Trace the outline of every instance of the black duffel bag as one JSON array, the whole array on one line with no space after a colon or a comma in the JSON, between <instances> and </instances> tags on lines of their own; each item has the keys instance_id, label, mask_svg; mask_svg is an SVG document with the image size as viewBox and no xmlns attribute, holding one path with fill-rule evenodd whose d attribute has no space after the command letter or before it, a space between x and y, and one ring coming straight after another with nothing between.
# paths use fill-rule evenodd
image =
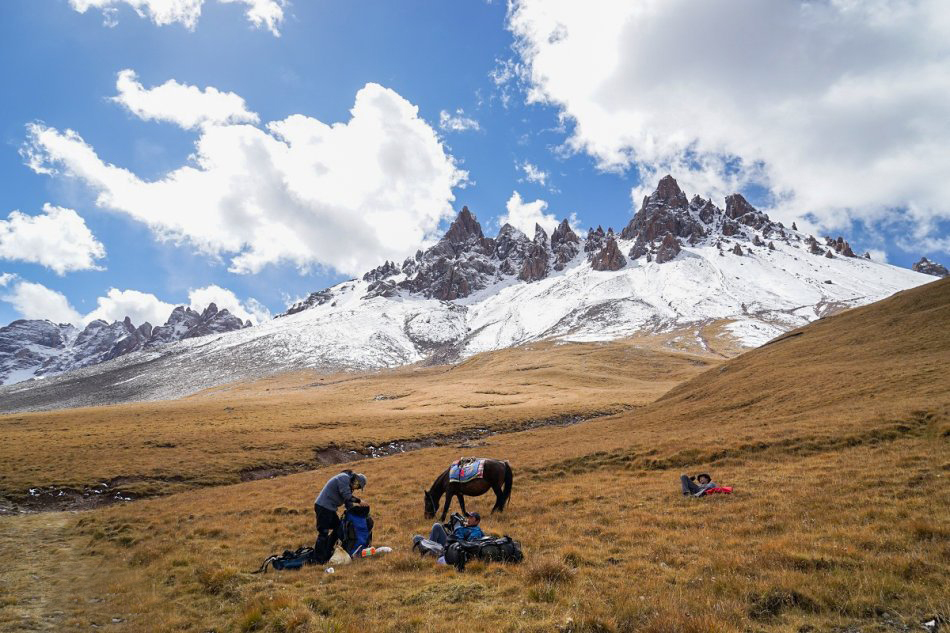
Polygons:
<instances>
[{"instance_id":1,"label":"black duffel bag","mask_svg":"<svg viewBox=\"0 0 950 633\"><path fill-rule=\"evenodd\" d=\"M445 559L446 563L454 566L460 571L464 570L466 563L471 560L479 560L489 562L502 562L519 563L524 559L520 543L507 536L499 537L490 537L469 541L457 541L449 544L445 551Z\"/></svg>"}]
</instances>

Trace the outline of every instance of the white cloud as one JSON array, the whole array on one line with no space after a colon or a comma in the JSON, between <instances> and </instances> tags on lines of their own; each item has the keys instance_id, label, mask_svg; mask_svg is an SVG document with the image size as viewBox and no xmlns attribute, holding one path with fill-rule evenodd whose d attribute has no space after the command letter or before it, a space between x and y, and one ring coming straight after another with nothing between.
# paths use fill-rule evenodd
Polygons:
<instances>
[{"instance_id":1,"label":"white cloud","mask_svg":"<svg viewBox=\"0 0 950 633\"><path fill-rule=\"evenodd\" d=\"M11 303L24 319L47 319L54 322L69 323L82 327L98 318L109 323L123 320L128 316L136 327L148 321L153 326L163 325L178 304L165 302L153 294L130 289L122 290L110 288L105 295L96 299L97 307L84 316L73 308L63 294L37 283L17 280L16 274L5 273L0 275L0 288L13 283L11 292L0 297L4 301ZM231 314L255 324L271 319L269 309L254 298L241 301L231 290L215 285L189 290L188 306L201 313L212 301L219 309L227 309Z\"/></svg>"},{"instance_id":2,"label":"white cloud","mask_svg":"<svg viewBox=\"0 0 950 633\"><path fill-rule=\"evenodd\" d=\"M157 25L161 26L175 23L179 23L189 30L195 30L205 0L70 0L71 7L82 14L91 8L99 9L104 15L105 24L111 27L117 24L118 6L128 5L141 17L147 18ZM274 36L280 36L279 27L284 17L283 9L286 5L286 0L217 0L222 3L239 3L247 6L245 13L249 21L257 28L266 27Z\"/></svg>"},{"instance_id":3,"label":"white cloud","mask_svg":"<svg viewBox=\"0 0 950 633\"><path fill-rule=\"evenodd\" d=\"M24 319L47 319L56 323L71 323L79 326L82 322L82 317L69 303L65 296L40 284L26 281L19 281L12 288L10 293L0 297L4 301L9 302Z\"/></svg>"},{"instance_id":4,"label":"white cloud","mask_svg":"<svg viewBox=\"0 0 950 633\"><path fill-rule=\"evenodd\" d=\"M175 305L159 300L155 295L134 290L121 290L111 287L105 297L97 297L97 308L83 317L83 323L88 323L99 318L108 322L121 321L127 316L131 319L132 323L138 326L147 321L154 326L165 324Z\"/></svg>"},{"instance_id":5,"label":"white cloud","mask_svg":"<svg viewBox=\"0 0 950 633\"><path fill-rule=\"evenodd\" d=\"M452 215L453 187L465 182L467 174L458 169L433 129L418 116L418 108L390 89L370 83L357 93L349 122L330 124L299 114L267 124L264 130L250 125L222 125L201 127L192 164L183 166L154 181L143 181L129 170L105 162L74 130L60 131L36 122L28 126L29 139L22 152L28 165L37 172L55 175L59 169L95 190L98 206L126 214L150 227L158 238L190 243L203 253L230 257L230 271L251 274L272 263L291 262L303 271L314 266L326 266L347 274L359 274L385 260L400 260L436 235L440 221Z\"/></svg>"},{"instance_id":6,"label":"white cloud","mask_svg":"<svg viewBox=\"0 0 950 633\"><path fill-rule=\"evenodd\" d=\"M480 126L477 120L466 116L462 108L458 108L454 115L445 110L441 110L439 125L442 130L454 132L472 131L476 131L480 130Z\"/></svg>"},{"instance_id":7,"label":"white cloud","mask_svg":"<svg viewBox=\"0 0 950 633\"><path fill-rule=\"evenodd\" d=\"M526 160L526 161L517 164L517 167L524 172L526 181L538 184L542 186L547 186L549 180L550 174L536 166Z\"/></svg>"},{"instance_id":8,"label":"white cloud","mask_svg":"<svg viewBox=\"0 0 950 633\"><path fill-rule=\"evenodd\" d=\"M888 261L887 255L886 251L879 249L869 249L867 251L870 255L872 261L883 263L887 263Z\"/></svg>"},{"instance_id":9,"label":"white cloud","mask_svg":"<svg viewBox=\"0 0 950 633\"><path fill-rule=\"evenodd\" d=\"M94 236L78 213L71 209L47 204L43 205L43 215L32 216L16 211L10 213L7 220L0 220L0 258L40 264L62 275L69 271L99 269L94 261L105 256L105 248Z\"/></svg>"},{"instance_id":10,"label":"white cloud","mask_svg":"<svg viewBox=\"0 0 950 633\"><path fill-rule=\"evenodd\" d=\"M189 297L190 307L195 310L201 312L211 303L215 303L219 310L226 309L243 321L250 320L254 325L271 319L271 314L267 307L252 297L243 302L230 290L213 284L202 288L189 290Z\"/></svg>"},{"instance_id":11,"label":"white cloud","mask_svg":"<svg viewBox=\"0 0 950 633\"><path fill-rule=\"evenodd\" d=\"M245 123L258 123L258 115L247 110L244 99L232 92L222 92L212 87L202 89L170 80L159 86L146 90L138 80L135 71L128 69L118 72L116 86L119 94L111 99L123 106L140 119L172 122L187 130L210 124Z\"/></svg>"},{"instance_id":12,"label":"white cloud","mask_svg":"<svg viewBox=\"0 0 950 633\"><path fill-rule=\"evenodd\" d=\"M790 2L655 0L599 2L597 11L572 0L513 0L508 19L528 79L527 100L552 104L574 125L569 147L592 155L603 169L638 169L655 187L655 175L671 171L688 190L714 197L751 182L768 187L776 201L775 213L780 219L811 212L824 229L841 228L855 219L876 223L893 216L897 207L925 234L937 231L935 220L950 218L950 116L950 8L944 0ZM516 76L510 64L498 70L499 82Z\"/></svg>"},{"instance_id":13,"label":"white cloud","mask_svg":"<svg viewBox=\"0 0 950 633\"><path fill-rule=\"evenodd\" d=\"M534 237L536 224L541 226L550 236L561 221L552 213L545 213L549 204L542 199L529 202L525 202L517 191L514 191L506 204L507 213L499 219L499 224L503 225L507 223L520 230L530 238ZM576 214L572 213L569 218L569 223L575 230L578 222Z\"/></svg>"}]
</instances>

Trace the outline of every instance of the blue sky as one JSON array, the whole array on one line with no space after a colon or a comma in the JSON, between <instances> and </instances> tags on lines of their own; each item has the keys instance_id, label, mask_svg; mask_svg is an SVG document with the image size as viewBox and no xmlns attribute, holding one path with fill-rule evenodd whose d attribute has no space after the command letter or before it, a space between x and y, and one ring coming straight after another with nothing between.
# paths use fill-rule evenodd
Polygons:
<instances>
[{"instance_id":1,"label":"blue sky","mask_svg":"<svg viewBox=\"0 0 950 633\"><path fill-rule=\"evenodd\" d=\"M718 197L738 188L782 219L797 219L817 232L843 234L857 247L905 267L923 255L945 261L949 234L945 193L912 163L883 165L874 155L893 156L894 147L867 141L868 134L882 135L880 120L872 118L832 141L842 149L828 168L793 158L820 146L827 134L802 135L792 115L756 121L743 107L765 112L767 106L731 101L691 76L687 69L708 63L726 95L734 88L769 93L769 104L804 96L822 104L835 94L834 110L815 108L807 129L827 126L842 135L839 115L843 77L867 77L867 85L901 68L895 59L860 56L872 16L836 12L837 28L853 34L851 46L833 50L841 61L822 84L789 81L799 68L783 65L782 45L773 45L770 69L795 86L798 95L779 94L742 52L718 55L674 53L667 70L662 53L647 60L622 30L608 28L633 19L604 11L600 22L564 6L470 0L454 2L204 1L194 24L157 24L146 0L7 0L0 9L0 48L4 106L0 114L0 218L12 212L39 217L45 205L64 208L54 219L73 228L60 237L71 244L48 244L32 233L45 257L26 253L9 218L7 245L1 248L0 323L49 311L80 321L96 316L153 320L170 304L196 304L214 297L259 318L284 310L287 302L352 276L367 262L414 250L407 235L434 239L456 209L468 205L492 235L518 195L517 218L524 223L543 212L560 218L575 214L577 226L624 226L635 209L632 202L670 170L688 192ZM418 107L418 121L403 109L381 124L394 143L405 133L431 160L409 172L389 163L378 175L364 158L376 156L372 136L341 136L337 150L315 154L325 165L355 146L345 168L329 167L332 181L357 177L332 195L308 189L298 209L265 209L266 220L249 220L240 200L211 218L240 218L252 227L221 236L187 217L206 212L198 204L172 222L173 211L194 201L180 186L159 204L149 204L150 189L126 195L119 180L83 175L89 160L69 153L81 147L147 184L196 163L196 142L212 129L173 122L175 114L150 110L152 118L116 98L118 72L129 69L144 94L168 82L234 94L259 129L297 114L329 125L350 123L356 97L369 84L383 87L365 91L368 117L386 117L406 104ZM906 64L946 71L946 47L891 26L875 40L904 51ZM391 200L386 191L357 193L361 160L375 186L401 192L391 204L416 205L422 210L404 215L381 208L376 239L358 239L367 230L354 215L367 214ZM306 235L299 246L282 250L280 235L248 264L236 264L235 255L253 250L245 241L272 227ZM660 39L672 18L675 32L689 31L695 4L670 2L674 14L649 15L648 34ZM801 43L796 21L818 19L800 12L790 16L754 15L793 51ZM925 126L940 113L925 109L931 100L946 112L945 85L938 81L933 94L916 94L901 84L890 88L923 105L913 118ZM943 127L902 142L935 169L926 144L950 133ZM279 9L278 36L246 15L256 3ZM684 93L673 103L661 86L682 71ZM907 105L890 97L878 107L882 117L898 117ZM310 154L299 153L274 171L304 169ZM716 123L692 131L690 124L717 107ZM250 181L246 195L279 203L287 196L255 191ZM273 137L252 130L240 133L249 147L253 138L273 146ZM709 103L685 107L691 84ZM60 249L76 261L65 269L51 260ZM384 238L416 223L396 246ZM847 88L873 104L864 84ZM875 167L865 171L856 156L865 156ZM940 11L938 4L921 2L922 11ZM103 254L75 253L84 244ZM749 124L715 127L731 118ZM249 123L231 118L222 127ZM31 123L49 134L30 133ZM305 189L310 178L296 174Z\"/></svg>"}]
</instances>

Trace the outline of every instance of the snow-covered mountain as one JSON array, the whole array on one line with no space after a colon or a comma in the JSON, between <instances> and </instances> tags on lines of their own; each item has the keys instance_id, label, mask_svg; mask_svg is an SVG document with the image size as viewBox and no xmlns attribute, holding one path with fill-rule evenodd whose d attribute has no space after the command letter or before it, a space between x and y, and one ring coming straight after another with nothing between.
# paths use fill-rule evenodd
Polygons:
<instances>
[{"instance_id":1,"label":"snow-covered mountain","mask_svg":"<svg viewBox=\"0 0 950 633\"><path fill-rule=\"evenodd\" d=\"M229 381L256 377L280 370L309 367L326 370L378 369L422 361L449 362L481 352L539 340L602 341L636 334L678 331L703 347L707 325L745 347L757 346L784 332L838 310L879 300L897 291L930 282L931 276L856 256L843 238L820 240L773 221L737 194L727 197L724 209L698 196L689 199L668 175L621 232L593 228L581 239L565 219L550 236L539 226L531 237L506 224L495 238L486 237L474 215L464 207L438 244L399 263L388 262L356 279L316 292L270 322L217 336L181 341L152 351L147 344L139 351L68 375L71 384L84 384L83 390L55 391L67 378L45 380L48 397L35 392L35 381L0 390L0 409L45 407L57 397L62 406L124 400L173 397ZM90 399L94 390L108 390L108 396Z\"/></svg>"},{"instance_id":2,"label":"snow-covered mountain","mask_svg":"<svg viewBox=\"0 0 950 633\"><path fill-rule=\"evenodd\" d=\"M136 327L128 317L110 324L103 320L93 320L81 330L70 324L55 324L47 320L18 320L0 329L0 384L11 384L35 377L59 374L80 368L98 364L139 350L155 348L181 340L250 327L250 322L243 322L225 310L219 310L212 302L201 314L183 305L175 308L163 326L153 328L148 322Z\"/></svg>"}]
</instances>

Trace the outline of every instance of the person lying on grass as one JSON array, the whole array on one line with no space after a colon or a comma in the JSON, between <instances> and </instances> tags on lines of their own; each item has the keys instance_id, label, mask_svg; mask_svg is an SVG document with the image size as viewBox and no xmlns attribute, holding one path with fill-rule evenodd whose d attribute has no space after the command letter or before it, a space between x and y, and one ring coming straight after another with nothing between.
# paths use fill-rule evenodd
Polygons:
<instances>
[{"instance_id":1,"label":"person lying on grass","mask_svg":"<svg viewBox=\"0 0 950 633\"><path fill-rule=\"evenodd\" d=\"M353 491L358 489L362 490L366 484L366 479L365 475L346 470L328 480L316 499L314 506L316 518L316 529L318 534L314 555L317 563L323 564L330 560L333 554L335 546L340 538L340 531L341 521L337 514L337 509L342 505L348 509L354 506L368 507L365 503L353 495Z\"/></svg>"},{"instance_id":2,"label":"person lying on grass","mask_svg":"<svg viewBox=\"0 0 950 633\"><path fill-rule=\"evenodd\" d=\"M718 487L716 483L712 482L710 474L702 473L697 476L690 476L686 474L681 475L682 494L686 496L703 497L708 490Z\"/></svg>"},{"instance_id":3,"label":"person lying on grass","mask_svg":"<svg viewBox=\"0 0 950 633\"><path fill-rule=\"evenodd\" d=\"M452 530L452 540L461 541L477 540L485 536L483 532L479 526L480 522L480 513L474 512L461 522L458 515L453 515L452 521L449 525ZM448 543L450 538L444 525L438 522L432 525L429 540L434 541L445 547Z\"/></svg>"}]
</instances>

